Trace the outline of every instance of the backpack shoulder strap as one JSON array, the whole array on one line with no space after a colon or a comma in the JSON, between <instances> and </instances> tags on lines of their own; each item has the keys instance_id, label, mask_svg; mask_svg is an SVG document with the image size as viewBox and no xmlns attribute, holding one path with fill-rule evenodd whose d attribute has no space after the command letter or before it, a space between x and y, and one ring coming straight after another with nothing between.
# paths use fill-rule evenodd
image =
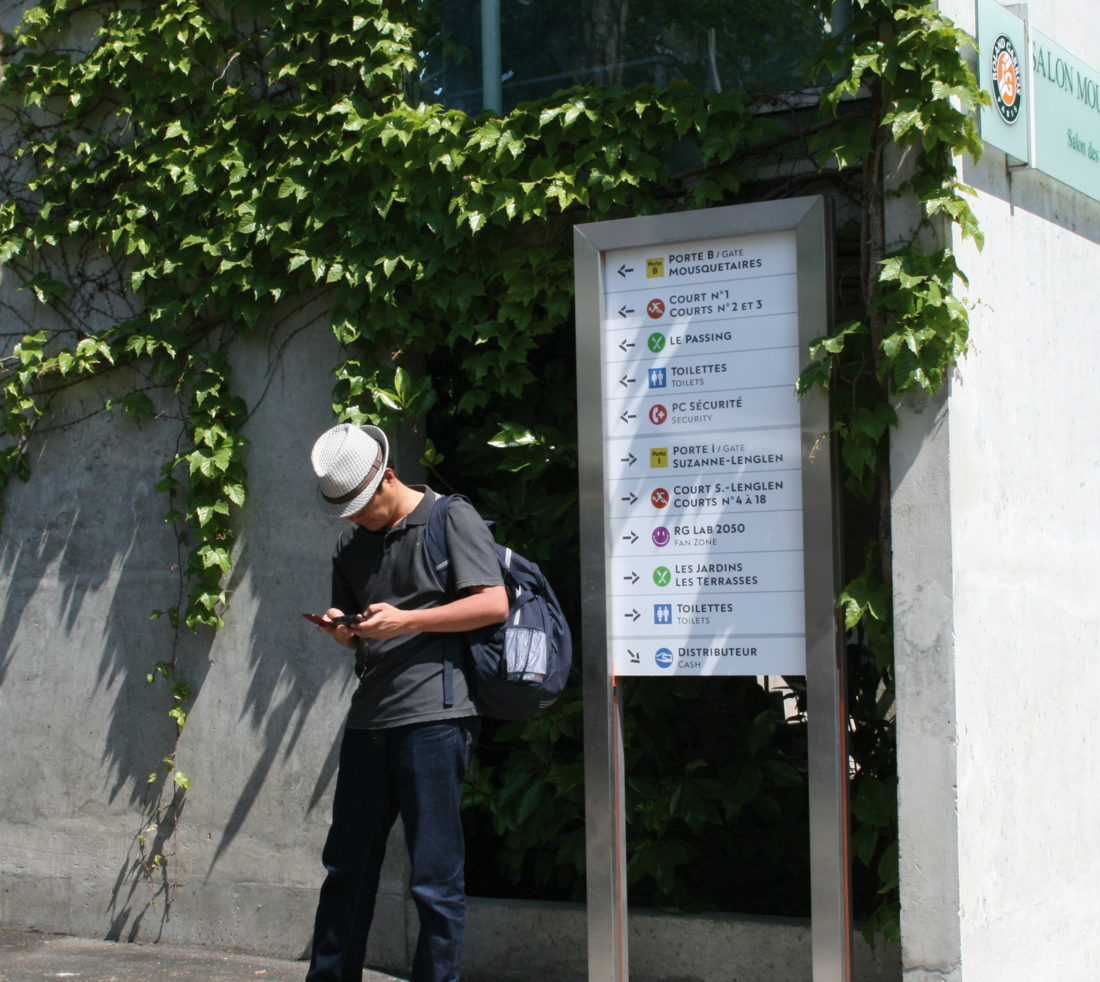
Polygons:
<instances>
[{"instance_id":1,"label":"backpack shoulder strap","mask_svg":"<svg viewBox=\"0 0 1100 982\"><path fill-rule=\"evenodd\" d=\"M453 576L450 568L446 532L447 516L450 503L458 495L445 495L440 497L432 504L425 530L424 545L430 565L441 588L449 594L453 594L454 590Z\"/></svg>"},{"instance_id":2,"label":"backpack shoulder strap","mask_svg":"<svg viewBox=\"0 0 1100 982\"><path fill-rule=\"evenodd\" d=\"M426 524L423 543L430 566L441 589L450 597L455 593L453 572L450 567L446 531L448 509L452 500L458 495L446 495L438 497L430 508L428 520ZM443 636L444 661L443 672L444 706L448 708L453 705L453 678L454 664L462 655L464 648L460 634L448 634Z\"/></svg>"}]
</instances>

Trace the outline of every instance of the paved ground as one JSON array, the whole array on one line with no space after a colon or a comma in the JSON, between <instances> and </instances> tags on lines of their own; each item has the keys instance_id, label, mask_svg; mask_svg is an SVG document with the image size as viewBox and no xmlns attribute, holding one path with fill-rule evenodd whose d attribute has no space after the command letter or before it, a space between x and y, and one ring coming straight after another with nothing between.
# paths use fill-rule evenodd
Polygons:
<instances>
[{"instance_id":1,"label":"paved ground","mask_svg":"<svg viewBox=\"0 0 1100 982\"><path fill-rule=\"evenodd\" d=\"M43 982L55 979L71 979L80 982L159 982L163 980L183 980L187 982L243 982L248 979L263 982L303 982L306 968L305 961L283 960L181 945L107 942L0 928L0 982ZM364 982L400 982L392 976L369 972L364 975Z\"/></svg>"}]
</instances>

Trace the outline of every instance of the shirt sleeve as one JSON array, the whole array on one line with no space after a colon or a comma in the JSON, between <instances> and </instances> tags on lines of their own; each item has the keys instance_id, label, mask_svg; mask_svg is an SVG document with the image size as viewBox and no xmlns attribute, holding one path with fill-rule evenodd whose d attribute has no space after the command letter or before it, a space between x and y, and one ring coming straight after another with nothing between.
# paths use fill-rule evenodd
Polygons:
<instances>
[{"instance_id":1,"label":"shirt sleeve","mask_svg":"<svg viewBox=\"0 0 1100 982\"><path fill-rule=\"evenodd\" d=\"M455 499L448 508L446 533L448 556L454 575L455 589L460 592L476 587L503 585L503 580L495 543L489 528L473 506L465 500Z\"/></svg>"}]
</instances>

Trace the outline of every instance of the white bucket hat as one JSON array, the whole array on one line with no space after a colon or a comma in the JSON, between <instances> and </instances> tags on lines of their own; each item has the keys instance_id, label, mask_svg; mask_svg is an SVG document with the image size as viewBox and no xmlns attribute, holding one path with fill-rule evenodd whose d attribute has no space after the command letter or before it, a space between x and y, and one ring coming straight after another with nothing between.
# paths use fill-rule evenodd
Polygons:
<instances>
[{"instance_id":1,"label":"white bucket hat","mask_svg":"<svg viewBox=\"0 0 1100 982\"><path fill-rule=\"evenodd\" d=\"M336 426L323 433L314 444L311 454L311 462L318 481L318 502L324 514L336 518L347 518L362 509L375 493L384 475L389 453L388 440L380 428L369 425L361 427L345 423Z\"/></svg>"}]
</instances>

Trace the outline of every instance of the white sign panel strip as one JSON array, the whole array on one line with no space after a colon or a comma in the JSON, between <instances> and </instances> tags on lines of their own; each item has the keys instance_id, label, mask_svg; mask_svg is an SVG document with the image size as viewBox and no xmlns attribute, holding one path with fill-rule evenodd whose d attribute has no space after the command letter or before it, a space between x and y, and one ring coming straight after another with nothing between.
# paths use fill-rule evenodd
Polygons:
<instances>
[{"instance_id":1,"label":"white sign panel strip","mask_svg":"<svg viewBox=\"0 0 1100 982\"><path fill-rule=\"evenodd\" d=\"M620 331L636 331L654 329L672 330L673 324L686 331L700 330L699 325L706 323L710 329L720 322L735 330L738 321L754 317L794 313L795 277L793 273L756 278L746 278L736 282L670 285L658 280L639 289L622 290L607 294L607 316L604 325L613 338Z\"/></svg>"},{"instance_id":2,"label":"white sign panel strip","mask_svg":"<svg viewBox=\"0 0 1100 982\"><path fill-rule=\"evenodd\" d=\"M705 557L777 550L787 551L802 549L801 529L791 527L800 515L800 511L775 511L750 514L736 508L714 514L695 516L683 513L668 514L656 520L639 518L613 519L609 522L612 551L611 559L634 559L640 556L699 557L700 562Z\"/></svg>"},{"instance_id":3,"label":"white sign panel strip","mask_svg":"<svg viewBox=\"0 0 1100 982\"><path fill-rule=\"evenodd\" d=\"M725 320L716 324L708 324L705 329L662 328L607 332L604 342L604 361L611 376L618 379L617 366L622 366L623 371L632 371L639 363L667 370L668 388L687 389L698 387L702 376L732 372L741 360L741 353L775 349L775 337L797 336L797 316L793 313L773 315L759 315L736 322Z\"/></svg>"},{"instance_id":4,"label":"white sign panel strip","mask_svg":"<svg viewBox=\"0 0 1100 982\"><path fill-rule=\"evenodd\" d=\"M799 423L798 405L792 394L793 385L783 385L764 388L744 387L700 393L686 393L671 397L648 394L619 400L609 399L607 403L609 436L613 438L619 433L674 437L681 440L685 435L708 433L723 434L743 428L760 428L779 423L797 427Z\"/></svg>"},{"instance_id":5,"label":"white sign panel strip","mask_svg":"<svg viewBox=\"0 0 1100 982\"><path fill-rule=\"evenodd\" d=\"M752 235L682 242L660 247L646 246L608 250L603 257L606 297L612 297L625 290L643 288L648 282L675 288L683 284L698 286L733 283L737 284L744 280L759 281L768 277L796 272L797 266L795 243L790 235L783 231L757 233ZM616 309L609 305L604 310Z\"/></svg>"},{"instance_id":6,"label":"white sign panel strip","mask_svg":"<svg viewBox=\"0 0 1100 982\"><path fill-rule=\"evenodd\" d=\"M691 434L659 439L607 438L605 442L606 472L609 481L654 478L673 480L697 477L731 479L736 476L800 469L801 439L799 430L793 426L774 429L748 429L718 434Z\"/></svg>"},{"instance_id":7,"label":"white sign panel strip","mask_svg":"<svg viewBox=\"0 0 1100 982\"><path fill-rule=\"evenodd\" d=\"M615 639L610 643L617 674L623 676L681 675L698 676L774 674L779 675L799 675L805 672L805 642L803 636L753 636L741 635L731 640L710 636L701 639L679 638L675 641L663 640L659 637L646 639ZM765 673L760 670L763 665L769 666Z\"/></svg>"},{"instance_id":8,"label":"white sign panel strip","mask_svg":"<svg viewBox=\"0 0 1100 982\"><path fill-rule=\"evenodd\" d=\"M712 556L702 560L668 560L662 555L617 559L610 564L611 596L625 597L628 604L634 598L651 596L657 599L671 587L680 595L700 597L725 594L735 588L747 593L802 590L803 563L801 550L781 551L773 550L762 554L740 553L726 557Z\"/></svg>"},{"instance_id":9,"label":"white sign panel strip","mask_svg":"<svg viewBox=\"0 0 1100 982\"><path fill-rule=\"evenodd\" d=\"M801 508L801 482L798 468L786 471L778 470L767 475L739 473L731 475L708 475L699 480L680 475L670 479L659 478L611 482L608 513L611 518L650 519L658 523L671 507L671 513L693 518L719 514L725 509L736 508L748 513L770 510L790 511Z\"/></svg>"},{"instance_id":10,"label":"white sign panel strip","mask_svg":"<svg viewBox=\"0 0 1100 982\"><path fill-rule=\"evenodd\" d=\"M803 596L801 590L795 592L731 595L724 598L706 598L684 595L672 600L658 598L631 604L613 601L608 610L612 622L611 637L621 639L644 638L701 638L705 640L765 633L779 623L790 626L792 633L804 634Z\"/></svg>"}]
</instances>

